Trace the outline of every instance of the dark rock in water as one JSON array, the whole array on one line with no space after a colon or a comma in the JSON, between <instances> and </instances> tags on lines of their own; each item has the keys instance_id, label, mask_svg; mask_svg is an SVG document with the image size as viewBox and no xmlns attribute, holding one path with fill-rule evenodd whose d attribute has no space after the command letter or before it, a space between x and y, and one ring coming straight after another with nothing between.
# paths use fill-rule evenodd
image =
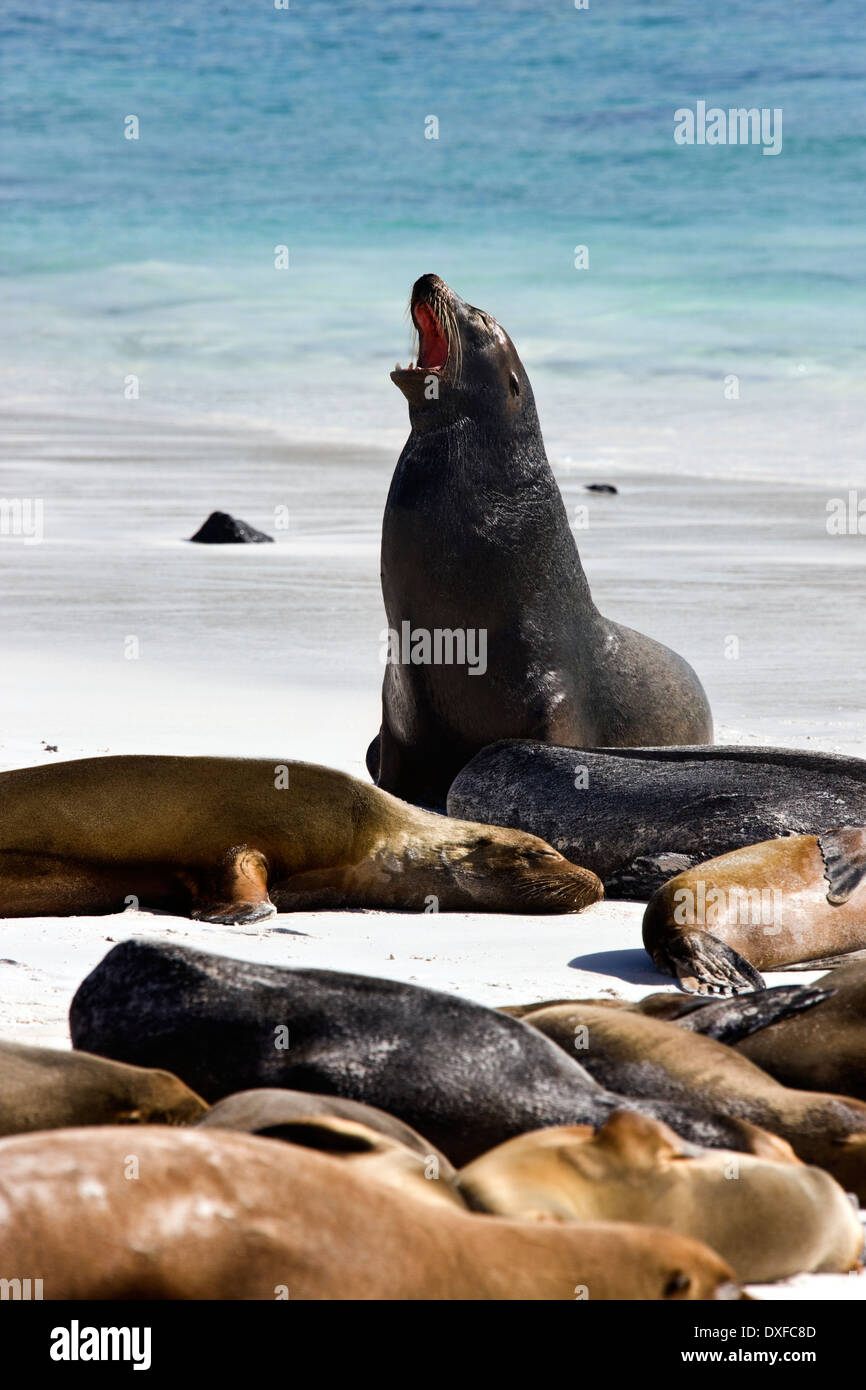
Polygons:
<instances>
[{"instance_id":1,"label":"dark rock in water","mask_svg":"<svg viewBox=\"0 0 866 1390\"><path fill-rule=\"evenodd\" d=\"M189 539L193 542L208 544L251 543L273 542L273 537L255 529L247 523L221 511L213 511L200 529Z\"/></svg>"},{"instance_id":2,"label":"dark rock in water","mask_svg":"<svg viewBox=\"0 0 866 1390\"><path fill-rule=\"evenodd\" d=\"M585 485L585 490L596 493L618 495L618 489L615 485L607 484L594 483Z\"/></svg>"},{"instance_id":3,"label":"dark rock in water","mask_svg":"<svg viewBox=\"0 0 866 1390\"><path fill-rule=\"evenodd\" d=\"M460 997L406 983L315 968L288 968L221 957L178 945L133 938L115 946L79 986L69 1012L73 1047L137 1065L168 1068L212 1103L240 1090L279 1087L341 1097L377 1107L420 1132L458 1167L514 1135L538 1128L566 1124L601 1124L613 1110L625 1107L655 1116L691 1142L719 1147L741 1148L739 1123L664 1100L631 1101L597 1084L579 1062L525 1023Z\"/></svg>"}]
</instances>

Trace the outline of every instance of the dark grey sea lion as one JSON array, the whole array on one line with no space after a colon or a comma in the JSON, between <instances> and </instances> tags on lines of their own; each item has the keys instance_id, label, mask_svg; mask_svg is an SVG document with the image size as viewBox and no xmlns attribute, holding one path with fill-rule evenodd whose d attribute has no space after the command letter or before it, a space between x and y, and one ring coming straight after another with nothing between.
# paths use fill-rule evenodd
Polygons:
<instances>
[{"instance_id":1,"label":"dark grey sea lion","mask_svg":"<svg viewBox=\"0 0 866 1390\"><path fill-rule=\"evenodd\" d=\"M783 749L733 746L586 750L510 740L482 750L456 778L448 795L448 814L523 829L540 837L601 877L608 897L644 901L665 882L698 863L754 843L791 834L817 835L836 826L866 821L866 761L844 756Z\"/></svg>"},{"instance_id":2,"label":"dark grey sea lion","mask_svg":"<svg viewBox=\"0 0 866 1390\"><path fill-rule=\"evenodd\" d=\"M580 1064L522 1022L459 997L405 983L327 970L286 968L221 957L175 945L132 939L114 947L80 986L69 1009L72 1045L135 1064L170 1067L210 1102L242 1090L278 1086L340 1096L382 1109L422 1133L458 1167L513 1135L549 1125L602 1122L615 1108L637 1108L668 1124L684 1139L711 1147L751 1149L755 1132L738 1122L713 1116L700 1102L630 1101L596 1084Z\"/></svg>"},{"instance_id":3,"label":"dark grey sea lion","mask_svg":"<svg viewBox=\"0 0 866 1390\"><path fill-rule=\"evenodd\" d=\"M436 275L424 275L413 286L410 311L421 342L417 366L391 373L409 403L411 433L394 473L383 519L381 577L389 633L395 635L384 678L381 734L368 751L367 765L378 785L407 800L439 807L459 769L484 745L506 738L523 738L573 746L712 743L711 711L697 675L681 657L652 639L604 618L593 602L561 495L547 459L529 379L511 340L492 316L466 303Z\"/></svg>"}]
</instances>

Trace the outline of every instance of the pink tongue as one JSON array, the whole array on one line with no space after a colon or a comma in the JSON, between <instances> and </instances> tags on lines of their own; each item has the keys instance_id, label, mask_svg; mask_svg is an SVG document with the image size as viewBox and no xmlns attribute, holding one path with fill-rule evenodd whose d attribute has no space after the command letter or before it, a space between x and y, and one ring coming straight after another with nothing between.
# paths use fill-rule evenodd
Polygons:
<instances>
[{"instance_id":1,"label":"pink tongue","mask_svg":"<svg viewBox=\"0 0 866 1390\"><path fill-rule=\"evenodd\" d=\"M436 368L444 366L448 356L448 346L446 338L433 311L425 303L419 303L414 310L414 317L420 333L420 350L418 360L418 367Z\"/></svg>"}]
</instances>

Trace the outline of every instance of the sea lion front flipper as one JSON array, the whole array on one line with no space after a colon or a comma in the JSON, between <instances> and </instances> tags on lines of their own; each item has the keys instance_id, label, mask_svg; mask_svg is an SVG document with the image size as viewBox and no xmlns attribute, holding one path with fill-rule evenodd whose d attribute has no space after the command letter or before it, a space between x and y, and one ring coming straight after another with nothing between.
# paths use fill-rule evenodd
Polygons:
<instances>
[{"instance_id":1,"label":"sea lion front flipper","mask_svg":"<svg viewBox=\"0 0 866 1390\"><path fill-rule=\"evenodd\" d=\"M694 932L683 934L673 933L654 945L652 956L657 967L676 977L686 993L726 995L765 988L763 977L746 959L732 948L707 932Z\"/></svg>"},{"instance_id":2,"label":"sea lion front flipper","mask_svg":"<svg viewBox=\"0 0 866 1390\"><path fill-rule=\"evenodd\" d=\"M866 878L866 827L854 826L844 826L818 836L818 842L825 865L825 877L829 885L827 900L834 905L845 904Z\"/></svg>"},{"instance_id":3,"label":"sea lion front flipper","mask_svg":"<svg viewBox=\"0 0 866 1390\"><path fill-rule=\"evenodd\" d=\"M193 903L190 915L195 920L217 924L232 925L248 924L275 916L277 910L268 895L268 866L265 857L259 851L244 845L232 847L225 855L221 864L212 876L201 878L191 875L184 876L192 893Z\"/></svg>"},{"instance_id":4,"label":"sea lion front flipper","mask_svg":"<svg viewBox=\"0 0 866 1390\"><path fill-rule=\"evenodd\" d=\"M801 985L784 985L740 995L730 999L700 1001L696 1007L673 1020L685 1031L692 1031L727 1045L731 1045L770 1025L810 1009L836 992L831 988L823 989Z\"/></svg>"}]
</instances>

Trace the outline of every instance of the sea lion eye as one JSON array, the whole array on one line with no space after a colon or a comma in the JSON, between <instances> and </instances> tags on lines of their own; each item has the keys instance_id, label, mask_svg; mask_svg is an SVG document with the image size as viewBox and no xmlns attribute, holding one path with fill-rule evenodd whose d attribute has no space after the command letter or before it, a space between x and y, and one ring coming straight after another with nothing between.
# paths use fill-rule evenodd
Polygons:
<instances>
[{"instance_id":1,"label":"sea lion eye","mask_svg":"<svg viewBox=\"0 0 866 1390\"><path fill-rule=\"evenodd\" d=\"M509 380L509 384L511 392L514 396L519 396L520 392L520 384L516 374L511 372Z\"/></svg>"},{"instance_id":2,"label":"sea lion eye","mask_svg":"<svg viewBox=\"0 0 866 1390\"><path fill-rule=\"evenodd\" d=\"M664 1291L664 1297L673 1297L682 1292L687 1291L691 1284L691 1279L687 1273L683 1271L676 1271L669 1279Z\"/></svg>"}]
</instances>

